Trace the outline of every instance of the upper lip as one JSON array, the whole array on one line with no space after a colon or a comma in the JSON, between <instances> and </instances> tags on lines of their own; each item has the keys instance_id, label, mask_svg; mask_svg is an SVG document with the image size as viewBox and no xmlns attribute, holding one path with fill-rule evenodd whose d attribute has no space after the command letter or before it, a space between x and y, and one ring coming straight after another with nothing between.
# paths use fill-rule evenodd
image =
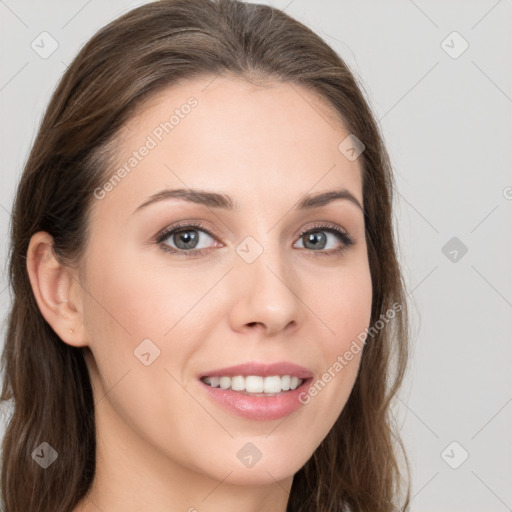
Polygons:
<instances>
[{"instance_id":1,"label":"upper lip","mask_svg":"<svg viewBox=\"0 0 512 512\"><path fill-rule=\"evenodd\" d=\"M200 374L198 378L217 376L247 376L251 375L260 376L281 376L286 375L295 376L304 380L313 376L312 372L306 368L289 362L264 363L254 362L248 362L243 364L222 368L214 369Z\"/></svg>"}]
</instances>

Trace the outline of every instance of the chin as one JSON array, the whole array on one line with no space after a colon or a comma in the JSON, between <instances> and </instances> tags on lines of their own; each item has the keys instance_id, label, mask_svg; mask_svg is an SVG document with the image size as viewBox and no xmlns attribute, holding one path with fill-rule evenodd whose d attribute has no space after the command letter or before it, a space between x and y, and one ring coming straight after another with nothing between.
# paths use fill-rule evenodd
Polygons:
<instances>
[{"instance_id":1,"label":"chin","mask_svg":"<svg viewBox=\"0 0 512 512\"><path fill-rule=\"evenodd\" d=\"M269 463L265 464L261 461L251 468L238 468L231 473L225 482L234 485L254 485L256 486L275 485L276 481L280 481L292 478L295 473L302 467L298 464L294 465L288 465L287 468L282 467L282 463L278 464ZM225 477L225 474L217 478L221 480Z\"/></svg>"}]
</instances>

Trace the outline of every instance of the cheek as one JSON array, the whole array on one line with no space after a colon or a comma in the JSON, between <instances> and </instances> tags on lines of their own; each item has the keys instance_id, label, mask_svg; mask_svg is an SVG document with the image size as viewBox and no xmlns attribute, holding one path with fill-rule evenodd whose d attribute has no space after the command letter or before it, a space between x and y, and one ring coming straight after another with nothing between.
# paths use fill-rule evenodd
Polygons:
<instances>
[{"instance_id":1,"label":"cheek","mask_svg":"<svg viewBox=\"0 0 512 512\"><path fill-rule=\"evenodd\" d=\"M139 265L136 257L130 258L126 250L123 259L91 258L86 287L88 293L84 294L84 322L94 362L88 367L99 398L98 415L107 418L110 426L114 425L117 437L128 439L134 432L185 464L190 457L190 445L186 442L183 448L169 437L169 427L173 426L173 436L183 439L201 434L195 430L205 424L204 411L181 385L190 371L189 361L198 348L198 341L208 337L208 327L201 317L204 309L193 307L207 290L191 284L190 273L179 269L157 270L153 267ZM222 432L215 431L215 435L221 436Z\"/></svg>"},{"instance_id":2,"label":"cheek","mask_svg":"<svg viewBox=\"0 0 512 512\"><path fill-rule=\"evenodd\" d=\"M328 279L318 281L318 285L323 282L322 293L318 292L310 296L311 304L315 304L314 311L322 322L321 337L316 336L316 358L323 363L317 367L317 374L309 389L299 398L306 408L310 408L311 428L316 434L316 440L322 440L333 425L346 404L356 379L364 346L364 335L370 324L372 300L372 288L371 277L368 265L362 259L360 264L351 266Z\"/></svg>"},{"instance_id":3,"label":"cheek","mask_svg":"<svg viewBox=\"0 0 512 512\"><path fill-rule=\"evenodd\" d=\"M357 264L346 267L335 273L327 274L315 283L317 290L311 297L312 308L324 325L325 329L323 329L324 353L331 356L342 350L368 326L371 318L372 292L371 274L366 260L361 259Z\"/></svg>"},{"instance_id":4,"label":"cheek","mask_svg":"<svg viewBox=\"0 0 512 512\"><path fill-rule=\"evenodd\" d=\"M99 337L108 337L107 343L116 343L129 344L133 349L144 339L163 340L167 335L200 297L201 290L195 290L188 273L178 269L166 269L156 270L127 251L122 258L116 258L109 261L108 257L91 259L94 263L91 267L86 287L91 291L85 299L88 306L86 313L88 326L96 330L90 334L92 342Z\"/></svg>"},{"instance_id":5,"label":"cheek","mask_svg":"<svg viewBox=\"0 0 512 512\"><path fill-rule=\"evenodd\" d=\"M190 401L176 382L185 382L189 374L194 354L201 349L202 342L208 338L212 323L219 317L218 304L209 300L201 300L218 279L218 272L204 270L202 275L191 276L191 272L177 265L172 269L168 264L160 267L146 261L128 247L111 255L91 249L90 266L87 273L88 279L85 287L88 291L84 296L84 321L89 344L98 369L92 377L102 384L100 391L103 395L115 386L118 393L108 394L113 399L119 393L118 399L124 400L120 393L125 393L128 401L122 415L126 418L131 414L139 415L145 408L154 412L162 409L156 389L176 389L176 398L188 405Z\"/></svg>"},{"instance_id":6,"label":"cheek","mask_svg":"<svg viewBox=\"0 0 512 512\"><path fill-rule=\"evenodd\" d=\"M125 374L130 372L118 387L125 390L150 388L156 384L157 373L162 380L162 361L166 355L164 348L164 335L176 322L176 312L180 310L178 296L172 303L169 298L175 296L173 290L167 290L165 299L161 296L165 287L162 279L158 280L128 251L100 251L91 247L84 298L84 323L88 340L98 371L91 377L101 383L101 393L105 393L116 385Z\"/></svg>"}]
</instances>

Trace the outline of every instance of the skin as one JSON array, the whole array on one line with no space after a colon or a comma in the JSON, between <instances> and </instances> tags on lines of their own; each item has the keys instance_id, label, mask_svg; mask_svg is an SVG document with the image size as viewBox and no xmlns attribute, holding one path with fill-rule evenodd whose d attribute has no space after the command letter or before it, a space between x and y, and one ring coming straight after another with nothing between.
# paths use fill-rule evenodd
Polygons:
<instances>
[{"instance_id":1,"label":"skin","mask_svg":"<svg viewBox=\"0 0 512 512\"><path fill-rule=\"evenodd\" d=\"M65 343L85 348L96 406L97 464L92 490L73 512L152 510L156 512L285 511L294 474L301 468L328 433L349 398L359 367L360 352L314 398L284 419L268 421L249 420L229 412L208 398L196 376L202 371L251 361L266 362L287 361L306 366L318 379L370 323L372 290L362 209L342 198L310 211L295 210L295 204L306 194L347 188L363 205L360 160L349 161L337 148L349 133L322 98L296 85L272 82L259 86L228 76L183 82L152 98L121 133L117 164L121 166L163 120L192 95L199 103L126 177L101 199L92 198L89 240L84 257L76 268L62 267L51 252L52 237L40 231L31 238L27 266L36 299L43 315ZM154 239L158 231L179 221L199 221L212 236L201 231L197 248L206 250L203 256L179 256L164 252ZM157 202L133 214L136 208L159 190L187 187L228 194L240 205L239 211L226 211L176 199ZM356 243L337 255L328 253L344 244L336 234L312 227L313 232L327 237L325 248L307 249L307 237L298 235L319 220L346 230ZM133 353L143 339L151 339L161 354L147 367ZM235 250L250 235L264 250L250 265ZM244 467L236 453L249 441L261 451L263 457L251 468ZM179 237L169 236L164 243L176 249Z\"/></svg>"}]
</instances>

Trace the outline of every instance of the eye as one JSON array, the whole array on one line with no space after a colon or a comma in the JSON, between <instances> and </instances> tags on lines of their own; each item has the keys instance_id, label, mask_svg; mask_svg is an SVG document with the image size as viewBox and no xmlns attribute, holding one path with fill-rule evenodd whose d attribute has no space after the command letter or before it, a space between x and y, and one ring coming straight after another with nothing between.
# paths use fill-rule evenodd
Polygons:
<instances>
[{"instance_id":1,"label":"eye","mask_svg":"<svg viewBox=\"0 0 512 512\"><path fill-rule=\"evenodd\" d=\"M176 226L166 230L157 237L157 242L164 251L170 252L176 254L204 254L206 248L197 248L198 245L211 243L212 240L215 240L213 236L199 224L187 223L187 224Z\"/></svg>"},{"instance_id":2,"label":"eye","mask_svg":"<svg viewBox=\"0 0 512 512\"><path fill-rule=\"evenodd\" d=\"M303 247L316 255L326 255L339 254L344 251L355 243L353 238L346 232L336 226L328 224L317 224L301 232L299 241L301 241ZM338 238L338 244L334 241L329 244L329 238L326 233L330 235L334 239ZM332 247L326 247L330 245Z\"/></svg>"}]
</instances>

